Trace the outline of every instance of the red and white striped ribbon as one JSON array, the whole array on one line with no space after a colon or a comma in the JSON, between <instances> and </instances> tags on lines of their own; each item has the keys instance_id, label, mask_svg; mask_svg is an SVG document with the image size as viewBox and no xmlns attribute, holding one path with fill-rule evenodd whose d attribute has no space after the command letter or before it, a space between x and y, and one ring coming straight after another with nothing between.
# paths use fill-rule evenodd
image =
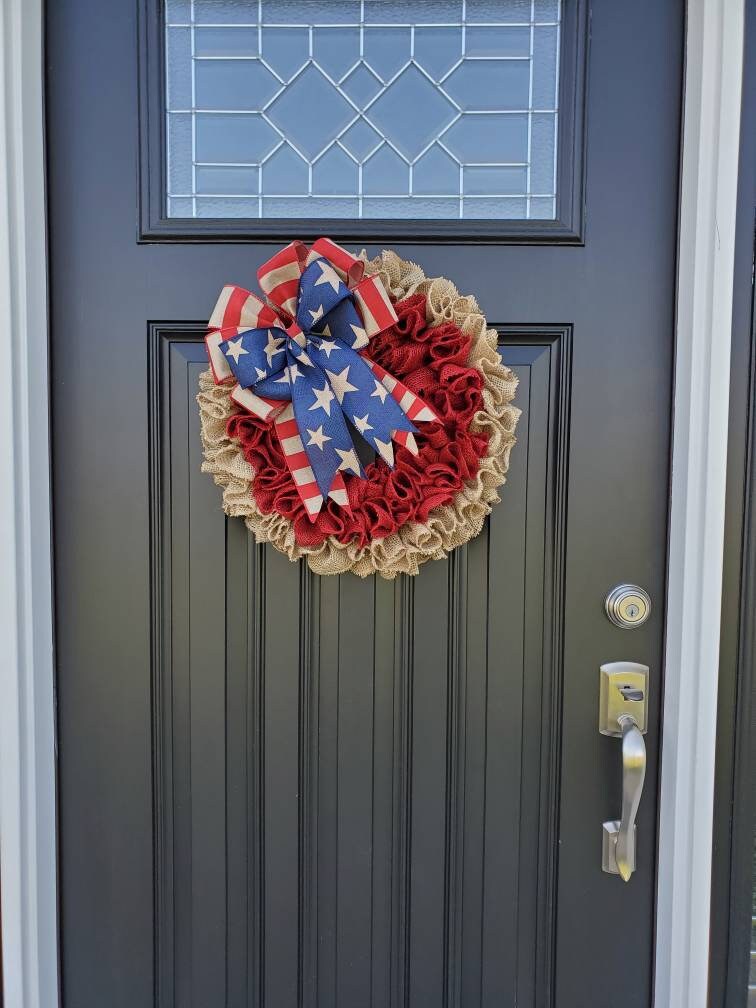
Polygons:
<instances>
[{"instance_id":1,"label":"red and white striped ribbon","mask_svg":"<svg viewBox=\"0 0 756 1008\"><path fill-rule=\"evenodd\" d=\"M309 517L314 520L323 505L323 498L302 442L292 403L287 403L284 409L274 420L274 425L289 469ZM337 504L348 509L348 498L344 481L340 472L335 474L329 495Z\"/></svg>"},{"instance_id":2,"label":"red and white striped ribbon","mask_svg":"<svg viewBox=\"0 0 756 1008\"><path fill-rule=\"evenodd\" d=\"M270 327L283 329L302 346L304 339L296 320L300 278L307 266L320 256L326 258L351 291L368 339L397 322L395 308L378 276L365 276L365 262L327 238L319 238L311 248L296 240L278 252L259 268L258 281L270 304L243 288L231 285L224 286L209 320L209 331L205 341L211 368L216 383L229 382L234 376L219 344L249 329ZM230 394L231 399L242 408L264 420L272 422L281 444L286 461L310 519L314 521L323 505L323 498L305 452L291 402L269 399L237 384ZM375 363L365 358L372 370L411 420L430 421L437 419L434 413L400 382ZM337 472L328 495L340 506L348 508L348 498L342 474ZM392 435L395 441L417 454L417 445L411 432L395 431Z\"/></svg>"}]
</instances>

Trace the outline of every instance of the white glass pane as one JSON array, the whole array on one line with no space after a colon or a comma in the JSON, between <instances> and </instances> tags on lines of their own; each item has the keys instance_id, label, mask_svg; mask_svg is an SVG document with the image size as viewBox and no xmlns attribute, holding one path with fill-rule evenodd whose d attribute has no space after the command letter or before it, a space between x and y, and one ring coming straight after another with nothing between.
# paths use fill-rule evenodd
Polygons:
<instances>
[{"instance_id":1,"label":"white glass pane","mask_svg":"<svg viewBox=\"0 0 756 1008\"><path fill-rule=\"evenodd\" d=\"M288 144L283 144L262 164L261 190L267 195L296 195L307 191L309 169L307 161Z\"/></svg>"},{"instance_id":2,"label":"white glass pane","mask_svg":"<svg viewBox=\"0 0 756 1008\"><path fill-rule=\"evenodd\" d=\"M202 218L246 218L257 215L257 200L241 197L198 197L195 201L195 216Z\"/></svg>"},{"instance_id":3,"label":"white glass pane","mask_svg":"<svg viewBox=\"0 0 756 1008\"><path fill-rule=\"evenodd\" d=\"M464 198L464 218L469 219L522 219L526 212L526 200L517 198L495 198L485 199L473 197Z\"/></svg>"},{"instance_id":4,"label":"white glass pane","mask_svg":"<svg viewBox=\"0 0 756 1008\"><path fill-rule=\"evenodd\" d=\"M272 73L257 60L249 59L196 59L194 75L195 81L195 104L198 109L259 111L279 91L281 86Z\"/></svg>"},{"instance_id":5,"label":"white glass pane","mask_svg":"<svg viewBox=\"0 0 756 1008\"><path fill-rule=\"evenodd\" d=\"M530 197L530 215L531 219L554 219L556 215L555 198L539 197Z\"/></svg>"},{"instance_id":6,"label":"white glass pane","mask_svg":"<svg viewBox=\"0 0 756 1008\"><path fill-rule=\"evenodd\" d=\"M166 44L167 80L167 93L169 108L190 110L192 106L192 33L190 27L178 27L171 26L167 27Z\"/></svg>"},{"instance_id":7,"label":"white glass pane","mask_svg":"<svg viewBox=\"0 0 756 1008\"><path fill-rule=\"evenodd\" d=\"M263 208L262 217L267 218L353 218L359 216L359 204L356 198L340 198L334 199L311 197L303 197L285 198L269 197L262 200Z\"/></svg>"},{"instance_id":8,"label":"white glass pane","mask_svg":"<svg viewBox=\"0 0 756 1008\"><path fill-rule=\"evenodd\" d=\"M561 0L186 0L165 0L167 205L171 217L455 219L555 219Z\"/></svg>"},{"instance_id":9,"label":"white glass pane","mask_svg":"<svg viewBox=\"0 0 756 1008\"><path fill-rule=\"evenodd\" d=\"M359 170L357 162L344 150L339 147L331 147L313 166L312 173L313 193L319 195L350 195L359 191Z\"/></svg>"},{"instance_id":10,"label":"white glass pane","mask_svg":"<svg viewBox=\"0 0 756 1008\"><path fill-rule=\"evenodd\" d=\"M438 145L434 145L413 165L413 192L422 195L432 195L443 196L461 192L461 174L458 162L446 151Z\"/></svg>"},{"instance_id":11,"label":"white glass pane","mask_svg":"<svg viewBox=\"0 0 756 1008\"><path fill-rule=\"evenodd\" d=\"M169 195L193 195L192 117L191 113L173 113L169 115L167 127L168 179Z\"/></svg>"},{"instance_id":12,"label":"white glass pane","mask_svg":"<svg viewBox=\"0 0 756 1008\"><path fill-rule=\"evenodd\" d=\"M529 57L530 53L531 30L529 26L511 27L483 26L470 26L466 28L465 41L465 52L468 57Z\"/></svg>"},{"instance_id":13,"label":"white glass pane","mask_svg":"<svg viewBox=\"0 0 756 1008\"><path fill-rule=\"evenodd\" d=\"M196 190L198 194L213 196L230 195L257 195L259 186L258 177L258 169L253 167L242 167L218 165L197 165L195 170Z\"/></svg>"},{"instance_id":14,"label":"white glass pane","mask_svg":"<svg viewBox=\"0 0 756 1008\"><path fill-rule=\"evenodd\" d=\"M166 0L166 23L179 23L177 24L188 23L191 19L191 0Z\"/></svg>"},{"instance_id":15,"label":"white glass pane","mask_svg":"<svg viewBox=\"0 0 756 1008\"><path fill-rule=\"evenodd\" d=\"M459 219L458 199L454 198L424 198L415 196L399 198L379 198L367 197L363 198L363 217L370 219Z\"/></svg>"},{"instance_id":16,"label":"white glass pane","mask_svg":"<svg viewBox=\"0 0 756 1008\"><path fill-rule=\"evenodd\" d=\"M557 46L558 30L557 26L534 25L533 34L532 107L539 110L553 109L557 108Z\"/></svg>"},{"instance_id":17,"label":"white glass pane","mask_svg":"<svg viewBox=\"0 0 756 1008\"><path fill-rule=\"evenodd\" d=\"M196 57L255 57L258 53L258 31L257 27L232 26L223 26L219 27L196 27L194 31L194 53Z\"/></svg>"},{"instance_id":18,"label":"white glass pane","mask_svg":"<svg viewBox=\"0 0 756 1008\"><path fill-rule=\"evenodd\" d=\"M533 195L541 196L554 194L555 188L556 115L549 113L539 113L531 115L531 152L532 162L530 174L530 188Z\"/></svg>"},{"instance_id":19,"label":"white glass pane","mask_svg":"<svg viewBox=\"0 0 756 1008\"><path fill-rule=\"evenodd\" d=\"M465 195L474 196L494 196L504 194L517 194L527 190L527 166L471 166L464 169L463 180L463 191Z\"/></svg>"}]
</instances>

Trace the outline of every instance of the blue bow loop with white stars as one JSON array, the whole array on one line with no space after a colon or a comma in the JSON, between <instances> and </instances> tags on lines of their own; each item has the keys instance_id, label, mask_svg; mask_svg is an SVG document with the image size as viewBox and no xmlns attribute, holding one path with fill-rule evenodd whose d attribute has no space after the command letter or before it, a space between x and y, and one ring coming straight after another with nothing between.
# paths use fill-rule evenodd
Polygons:
<instances>
[{"instance_id":1,"label":"blue bow loop with white stars","mask_svg":"<svg viewBox=\"0 0 756 1008\"><path fill-rule=\"evenodd\" d=\"M350 431L350 424L391 467L394 463L392 439L397 431L416 432L416 427L357 351L368 345L368 338L350 292L324 257L316 259L304 270L300 282L295 326L248 329L218 345L241 388L250 388L260 397L292 401L303 445L322 495L327 496L338 471L364 476Z\"/></svg>"},{"instance_id":2,"label":"blue bow loop with white stars","mask_svg":"<svg viewBox=\"0 0 756 1008\"><path fill-rule=\"evenodd\" d=\"M437 421L434 411L408 388L364 354L371 338L394 324L398 316L378 274L365 276L365 263L325 237L308 247L296 241L275 254L257 273L268 303L240 287L225 286L211 317L206 344L215 382L237 379L231 400L259 417L272 420L288 466L310 519L315 522L324 498L330 496L338 505L349 507L344 474L364 476L352 438L358 433L391 468L394 464L393 441L417 455L414 421Z\"/></svg>"}]
</instances>

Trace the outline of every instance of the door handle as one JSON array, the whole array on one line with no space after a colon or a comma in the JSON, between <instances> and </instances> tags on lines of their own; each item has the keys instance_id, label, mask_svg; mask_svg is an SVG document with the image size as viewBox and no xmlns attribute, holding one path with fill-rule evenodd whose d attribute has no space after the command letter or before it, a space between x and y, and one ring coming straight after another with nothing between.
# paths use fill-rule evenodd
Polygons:
<instances>
[{"instance_id":1,"label":"door handle","mask_svg":"<svg viewBox=\"0 0 756 1008\"><path fill-rule=\"evenodd\" d=\"M646 769L646 748L643 736L647 725L648 666L629 662L616 662L601 666L600 710L599 729L601 733L622 738L622 799L620 820L606 820L602 825L602 869L606 872L619 875L626 883L636 869L636 817L642 793Z\"/></svg>"},{"instance_id":2,"label":"door handle","mask_svg":"<svg viewBox=\"0 0 756 1008\"><path fill-rule=\"evenodd\" d=\"M613 864L603 866L605 871L617 872L626 883L636 868L636 827L635 820L644 782L646 763L646 750L643 736L631 714L622 714L619 719L622 732L622 808L620 821L604 822L603 827L611 848L611 843L613 838L614 853Z\"/></svg>"}]
</instances>

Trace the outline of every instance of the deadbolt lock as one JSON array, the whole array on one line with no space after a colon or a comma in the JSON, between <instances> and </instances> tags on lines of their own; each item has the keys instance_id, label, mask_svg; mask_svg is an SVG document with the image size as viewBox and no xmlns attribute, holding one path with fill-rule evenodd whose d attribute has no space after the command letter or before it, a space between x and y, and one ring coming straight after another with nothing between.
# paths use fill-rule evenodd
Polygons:
<instances>
[{"instance_id":1,"label":"deadbolt lock","mask_svg":"<svg viewBox=\"0 0 756 1008\"><path fill-rule=\"evenodd\" d=\"M627 629L635 628L646 622L650 615L651 609L651 602L649 594L637 585L621 584L613 588L606 597L605 608L608 618L617 626Z\"/></svg>"}]
</instances>

